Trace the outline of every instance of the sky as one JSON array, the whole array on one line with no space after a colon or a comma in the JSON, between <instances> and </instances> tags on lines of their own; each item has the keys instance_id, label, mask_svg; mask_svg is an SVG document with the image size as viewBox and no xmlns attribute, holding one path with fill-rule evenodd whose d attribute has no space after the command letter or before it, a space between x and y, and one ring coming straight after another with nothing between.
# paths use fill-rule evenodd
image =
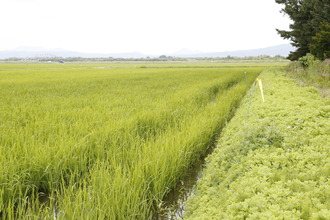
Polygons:
<instances>
[{"instance_id":1,"label":"sky","mask_svg":"<svg viewBox=\"0 0 330 220\"><path fill-rule=\"evenodd\" d=\"M147 54L164 54L178 51L184 49L201 52L216 52L237 50L254 49L288 43L277 34L275 28L289 30L290 19L280 13L281 6L275 3L276 0L144 0L0 0L0 50L9 50L24 46L29 47L41 47L47 49L61 49L92 53L110 53L141 52Z\"/></svg>"}]
</instances>

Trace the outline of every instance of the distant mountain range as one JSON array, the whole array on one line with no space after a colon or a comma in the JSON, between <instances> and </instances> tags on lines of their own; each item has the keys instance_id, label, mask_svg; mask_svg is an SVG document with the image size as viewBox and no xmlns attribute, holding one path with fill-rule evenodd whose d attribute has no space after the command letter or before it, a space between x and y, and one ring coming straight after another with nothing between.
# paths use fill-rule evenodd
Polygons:
<instances>
[{"instance_id":1,"label":"distant mountain range","mask_svg":"<svg viewBox=\"0 0 330 220\"><path fill-rule=\"evenodd\" d=\"M182 50L177 53L170 54L173 56L180 57L225 57L229 56L234 57L239 57L256 56L263 55L274 56L279 55L287 57L291 51L295 51L295 48L289 44L282 44L280 45L257 49L246 50L228 51L219 52L201 53L188 53L188 51L186 51Z\"/></svg>"},{"instance_id":2,"label":"distant mountain range","mask_svg":"<svg viewBox=\"0 0 330 220\"><path fill-rule=\"evenodd\" d=\"M276 55L287 56L290 52L296 49L289 44L284 44L280 45L258 49L233 51L215 52L206 53L195 51L191 51L187 49L183 49L179 51L172 53L168 54L150 55L137 52L127 53L84 53L80 52L63 50L59 49L49 50L43 48L35 47L20 47L13 50L0 51L0 59L13 58L13 57L22 58L31 58L40 57L44 58L65 57L76 57L91 58L102 57L125 58L136 58L157 57L160 55L172 56L177 57L189 57L193 58L200 57L225 57L229 56L236 57L257 56L261 55L276 56Z\"/></svg>"}]
</instances>

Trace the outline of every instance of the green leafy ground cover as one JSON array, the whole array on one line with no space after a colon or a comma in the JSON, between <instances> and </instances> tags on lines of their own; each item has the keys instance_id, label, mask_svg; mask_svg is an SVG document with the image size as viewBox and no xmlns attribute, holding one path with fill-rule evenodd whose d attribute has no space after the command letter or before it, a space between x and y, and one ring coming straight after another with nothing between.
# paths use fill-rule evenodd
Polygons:
<instances>
[{"instance_id":1,"label":"green leafy ground cover","mask_svg":"<svg viewBox=\"0 0 330 220\"><path fill-rule=\"evenodd\" d=\"M223 131L222 136L214 153L207 158L207 164L204 175L198 182L196 192L186 203L185 219L330 219L330 99L321 98L317 89L313 87L300 87L293 80L286 77L284 73L277 70L267 70L260 75L264 86L265 102L261 101L260 92L251 90L244 100L242 105L233 118Z\"/></svg>"},{"instance_id":2,"label":"green leafy ground cover","mask_svg":"<svg viewBox=\"0 0 330 220\"><path fill-rule=\"evenodd\" d=\"M264 67L259 67L201 68L132 68L94 68L104 64L67 64L62 65L50 64L19 65L5 64L0 65L0 218L9 219L151 219L162 199L186 172L190 164L203 154L235 111L246 92L246 86L251 84ZM247 71L247 81L243 75Z\"/></svg>"}]
</instances>

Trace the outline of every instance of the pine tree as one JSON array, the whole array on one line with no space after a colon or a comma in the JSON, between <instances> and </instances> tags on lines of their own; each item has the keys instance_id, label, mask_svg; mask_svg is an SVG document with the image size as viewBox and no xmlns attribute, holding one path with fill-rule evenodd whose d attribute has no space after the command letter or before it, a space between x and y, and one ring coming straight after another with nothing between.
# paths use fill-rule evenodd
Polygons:
<instances>
[{"instance_id":1,"label":"pine tree","mask_svg":"<svg viewBox=\"0 0 330 220\"><path fill-rule=\"evenodd\" d=\"M279 4L285 5L281 12L287 14L293 22L290 26L290 31L281 30L277 30L280 36L291 41L291 44L297 48L297 51L291 52L288 58L291 60L296 60L308 53L311 53L320 59L324 59L328 56L326 52L330 50L329 46L330 38L326 38L327 31L326 27L330 25L330 0L274 0Z\"/></svg>"}]
</instances>

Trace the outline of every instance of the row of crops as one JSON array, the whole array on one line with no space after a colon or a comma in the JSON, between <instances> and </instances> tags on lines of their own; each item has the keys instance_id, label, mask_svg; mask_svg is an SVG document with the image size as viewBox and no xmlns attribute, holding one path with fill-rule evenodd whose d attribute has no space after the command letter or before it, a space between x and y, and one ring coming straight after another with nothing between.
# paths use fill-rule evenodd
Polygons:
<instances>
[{"instance_id":1,"label":"row of crops","mask_svg":"<svg viewBox=\"0 0 330 220\"><path fill-rule=\"evenodd\" d=\"M0 215L3 219L21 219L28 218L55 219L146 219L154 217L159 203L169 190L175 186L181 177L185 175L187 169L211 144L237 108L248 87L264 67L196 68L98 68L87 66L66 66L47 68L46 65L13 66L1 64L0 69Z\"/></svg>"},{"instance_id":2,"label":"row of crops","mask_svg":"<svg viewBox=\"0 0 330 220\"><path fill-rule=\"evenodd\" d=\"M222 136L214 153L207 158L207 166L199 182L194 196L190 197L186 205L185 219L324 219L330 219L330 100L326 98L321 98L316 87L301 87L278 70L263 72L260 76L264 84L265 102L261 102L261 97L258 91L251 89L233 118L223 131Z\"/></svg>"}]
</instances>

